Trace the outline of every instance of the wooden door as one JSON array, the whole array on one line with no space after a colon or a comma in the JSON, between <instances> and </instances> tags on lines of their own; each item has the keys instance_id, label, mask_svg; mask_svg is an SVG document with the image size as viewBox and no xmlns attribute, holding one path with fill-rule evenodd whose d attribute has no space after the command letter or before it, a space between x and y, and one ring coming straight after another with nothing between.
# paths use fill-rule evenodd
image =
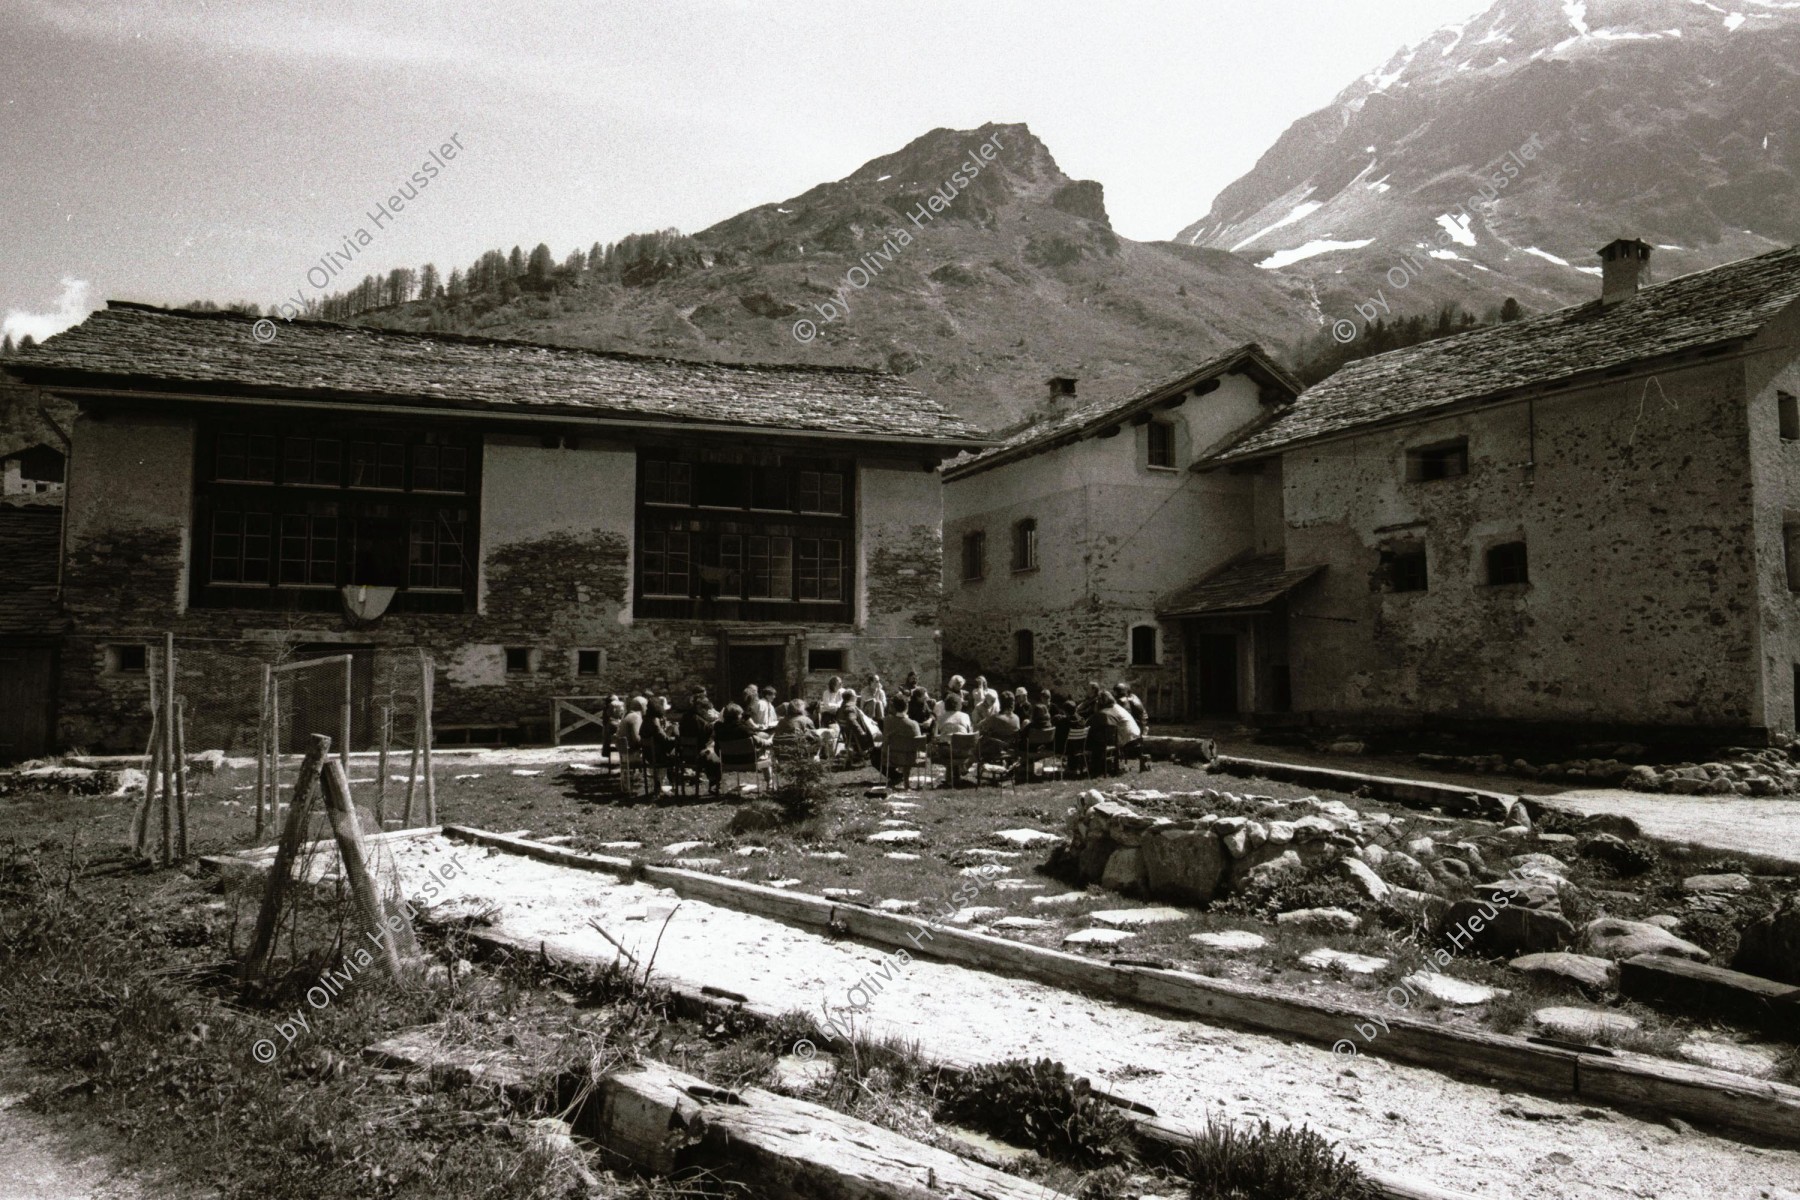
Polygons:
<instances>
[{"instance_id":1,"label":"wooden door","mask_svg":"<svg viewBox=\"0 0 1800 1200\"><path fill-rule=\"evenodd\" d=\"M55 651L49 647L0 646L0 764L44 755L49 750L51 705Z\"/></svg>"}]
</instances>

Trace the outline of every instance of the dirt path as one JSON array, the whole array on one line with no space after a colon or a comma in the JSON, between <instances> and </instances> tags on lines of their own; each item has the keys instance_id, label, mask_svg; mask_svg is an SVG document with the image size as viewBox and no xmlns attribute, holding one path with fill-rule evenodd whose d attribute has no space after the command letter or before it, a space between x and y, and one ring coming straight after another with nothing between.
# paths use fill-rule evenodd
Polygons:
<instances>
[{"instance_id":1,"label":"dirt path","mask_svg":"<svg viewBox=\"0 0 1800 1200\"><path fill-rule=\"evenodd\" d=\"M856 1021L857 1032L915 1040L927 1055L983 1062L1018 1056L1049 1056L1176 1121L1201 1124L1208 1113L1307 1124L1338 1140L1363 1164L1479 1195L1534 1200L1639 1197L1661 1200L1748 1200L1800 1187L1800 1153L1762 1150L1590 1108L1494 1090L1375 1058L1342 1059L1321 1048L1120 1006L1032 983L920 958L903 967L878 948L828 939L760 917L677 898L662 889L459 845L468 873L449 884L453 892L498 907L497 926L563 953L606 962L617 953L588 923L597 921L641 960L648 959L668 911L674 910L654 963L657 975L691 986L724 986L764 1005L813 1013L857 1002L850 991L860 983L874 994ZM395 847L409 885L450 848L430 839ZM934 911L939 897L920 897Z\"/></svg>"},{"instance_id":2,"label":"dirt path","mask_svg":"<svg viewBox=\"0 0 1800 1200\"><path fill-rule=\"evenodd\" d=\"M0 1200L145 1200L162 1192L146 1190L135 1177L120 1174L111 1164L101 1148L77 1145L66 1135L53 1131L45 1120L20 1108L33 1082L17 1062L17 1055L0 1055Z\"/></svg>"}]
</instances>

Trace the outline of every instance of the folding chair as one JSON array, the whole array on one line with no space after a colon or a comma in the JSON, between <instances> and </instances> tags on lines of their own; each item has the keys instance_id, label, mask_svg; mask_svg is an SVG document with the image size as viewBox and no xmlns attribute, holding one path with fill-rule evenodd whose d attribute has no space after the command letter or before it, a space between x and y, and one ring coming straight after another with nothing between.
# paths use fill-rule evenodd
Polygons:
<instances>
[{"instance_id":1,"label":"folding chair","mask_svg":"<svg viewBox=\"0 0 1800 1200\"><path fill-rule=\"evenodd\" d=\"M1065 738L1064 759L1065 773L1070 777L1086 777L1090 775L1090 765L1088 742L1090 730L1085 727L1070 728Z\"/></svg>"},{"instance_id":2,"label":"folding chair","mask_svg":"<svg viewBox=\"0 0 1800 1200\"><path fill-rule=\"evenodd\" d=\"M1010 743L1002 739L991 737L981 737L977 748L976 781L977 787L983 786L992 771L995 785L1000 788L1008 781L1016 782L1015 773L1020 756Z\"/></svg>"},{"instance_id":3,"label":"folding chair","mask_svg":"<svg viewBox=\"0 0 1800 1200\"><path fill-rule=\"evenodd\" d=\"M650 794L650 765L641 750L635 750L622 740L617 745L619 762L617 778L621 793L628 796L637 794L634 789L634 776L641 776L644 781L644 794Z\"/></svg>"},{"instance_id":4,"label":"folding chair","mask_svg":"<svg viewBox=\"0 0 1800 1200\"><path fill-rule=\"evenodd\" d=\"M896 774L904 773L902 785L908 788L913 787L913 779L918 770L924 769L929 777L931 765L927 740L910 736L888 735L882 747L883 773L892 786Z\"/></svg>"},{"instance_id":5,"label":"folding chair","mask_svg":"<svg viewBox=\"0 0 1800 1200\"><path fill-rule=\"evenodd\" d=\"M1057 732L1053 729L1033 729L1027 731L1023 755L1023 778L1028 783L1035 778L1034 769L1041 760L1048 760L1055 756L1054 746Z\"/></svg>"},{"instance_id":6,"label":"folding chair","mask_svg":"<svg viewBox=\"0 0 1800 1200\"><path fill-rule=\"evenodd\" d=\"M951 733L947 742L946 786L952 788L959 787L961 770L974 764L978 750L979 736L973 733Z\"/></svg>"},{"instance_id":7,"label":"folding chair","mask_svg":"<svg viewBox=\"0 0 1800 1200\"><path fill-rule=\"evenodd\" d=\"M765 792L773 789L773 766L771 757L762 753L753 738L716 739L715 746L721 758L722 772L734 775L734 789L742 794L742 777L746 774L756 774L761 778Z\"/></svg>"},{"instance_id":8,"label":"folding chair","mask_svg":"<svg viewBox=\"0 0 1800 1200\"><path fill-rule=\"evenodd\" d=\"M703 774L701 757L702 745L698 737L677 737L674 746L673 756L669 772L675 796L684 796L687 783L692 781L693 793L697 798L700 793L700 781Z\"/></svg>"},{"instance_id":9,"label":"folding chair","mask_svg":"<svg viewBox=\"0 0 1800 1200\"><path fill-rule=\"evenodd\" d=\"M1097 760L1092 764L1097 774L1118 775L1121 771L1116 727L1102 721L1103 730L1089 740L1088 752L1091 759Z\"/></svg>"}]
</instances>

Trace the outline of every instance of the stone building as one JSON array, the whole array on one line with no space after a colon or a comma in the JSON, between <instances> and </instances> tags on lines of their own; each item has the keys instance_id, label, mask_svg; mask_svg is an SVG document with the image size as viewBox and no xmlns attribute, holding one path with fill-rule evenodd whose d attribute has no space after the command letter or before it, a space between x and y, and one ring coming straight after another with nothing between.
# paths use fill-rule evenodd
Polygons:
<instances>
[{"instance_id":1,"label":"stone building","mask_svg":"<svg viewBox=\"0 0 1800 1200\"><path fill-rule=\"evenodd\" d=\"M1281 548L1279 473L1257 469L1201 474L1187 469L1210 452L1269 421L1295 399L1299 385L1255 345L1245 345L1124 402L1074 406L1072 379L1052 379L1049 408L1000 445L945 465L944 633L949 664L985 670L990 677L1079 693L1087 681L1132 680L1158 716L1247 711L1272 703L1275 648L1256 660L1237 625L1217 604L1186 601L1193 584ZM1267 686L1258 693L1258 661Z\"/></svg>"},{"instance_id":2,"label":"stone building","mask_svg":"<svg viewBox=\"0 0 1800 1200\"><path fill-rule=\"evenodd\" d=\"M816 690L828 674L934 675L940 657L941 459L985 444L970 428L896 376L854 369L700 363L476 338L283 321L265 343L249 318L115 303L5 367L21 379L80 406L71 433L61 607L70 623L61 658L59 738L94 750L138 747L146 722L142 646L167 632L252 655L346 653L363 662L385 647L423 646L438 665L438 727L486 726L540 736L554 696L709 686L718 698L750 682Z\"/></svg>"},{"instance_id":3,"label":"stone building","mask_svg":"<svg viewBox=\"0 0 1800 1200\"><path fill-rule=\"evenodd\" d=\"M1285 527L1284 570L1313 572L1291 601L1288 634L1294 709L1319 723L1364 726L1393 722L1473 726L1490 736L1500 730L1714 741L1758 738L1795 727L1800 645L1800 247L1787 249L1646 287L1651 247L1623 239L1600 251L1604 278L1599 300L1355 362L1306 392L1281 418L1200 465L1217 478L1250 468L1279 472Z\"/></svg>"}]
</instances>

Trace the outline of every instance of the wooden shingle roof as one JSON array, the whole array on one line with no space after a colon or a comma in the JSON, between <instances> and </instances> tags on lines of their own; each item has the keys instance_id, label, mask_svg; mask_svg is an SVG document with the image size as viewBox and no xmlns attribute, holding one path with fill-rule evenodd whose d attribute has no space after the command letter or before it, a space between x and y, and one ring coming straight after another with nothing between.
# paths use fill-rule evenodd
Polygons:
<instances>
[{"instance_id":1,"label":"wooden shingle roof","mask_svg":"<svg viewBox=\"0 0 1800 1200\"><path fill-rule=\"evenodd\" d=\"M1354 361L1304 393L1281 418L1213 457L1214 464L1258 457L1320 437L1424 415L1450 405L1479 402L1524 388L1576 382L1584 376L1685 352L1747 339L1800 298L1800 247L1791 247L1646 287L1611 307L1594 302Z\"/></svg>"},{"instance_id":2,"label":"wooden shingle roof","mask_svg":"<svg viewBox=\"0 0 1800 1200\"><path fill-rule=\"evenodd\" d=\"M1283 554L1276 553L1241 558L1216 569L1159 605L1157 615L1163 618L1194 617L1258 609L1282 597L1324 569L1323 564L1290 570L1286 568Z\"/></svg>"},{"instance_id":3,"label":"wooden shingle roof","mask_svg":"<svg viewBox=\"0 0 1800 1200\"><path fill-rule=\"evenodd\" d=\"M179 311L115 301L76 326L5 364L15 376L46 386L108 387L366 404L399 404L486 411L537 412L642 423L701 424L970 446L986 444L975 429L899 376L865 369L797 364L768 365L703 362L458 335L392 331L327 322L275 320L261 326L269 341L258 340L255 319L235 314Z\"/></svg>"}]
</instances>

